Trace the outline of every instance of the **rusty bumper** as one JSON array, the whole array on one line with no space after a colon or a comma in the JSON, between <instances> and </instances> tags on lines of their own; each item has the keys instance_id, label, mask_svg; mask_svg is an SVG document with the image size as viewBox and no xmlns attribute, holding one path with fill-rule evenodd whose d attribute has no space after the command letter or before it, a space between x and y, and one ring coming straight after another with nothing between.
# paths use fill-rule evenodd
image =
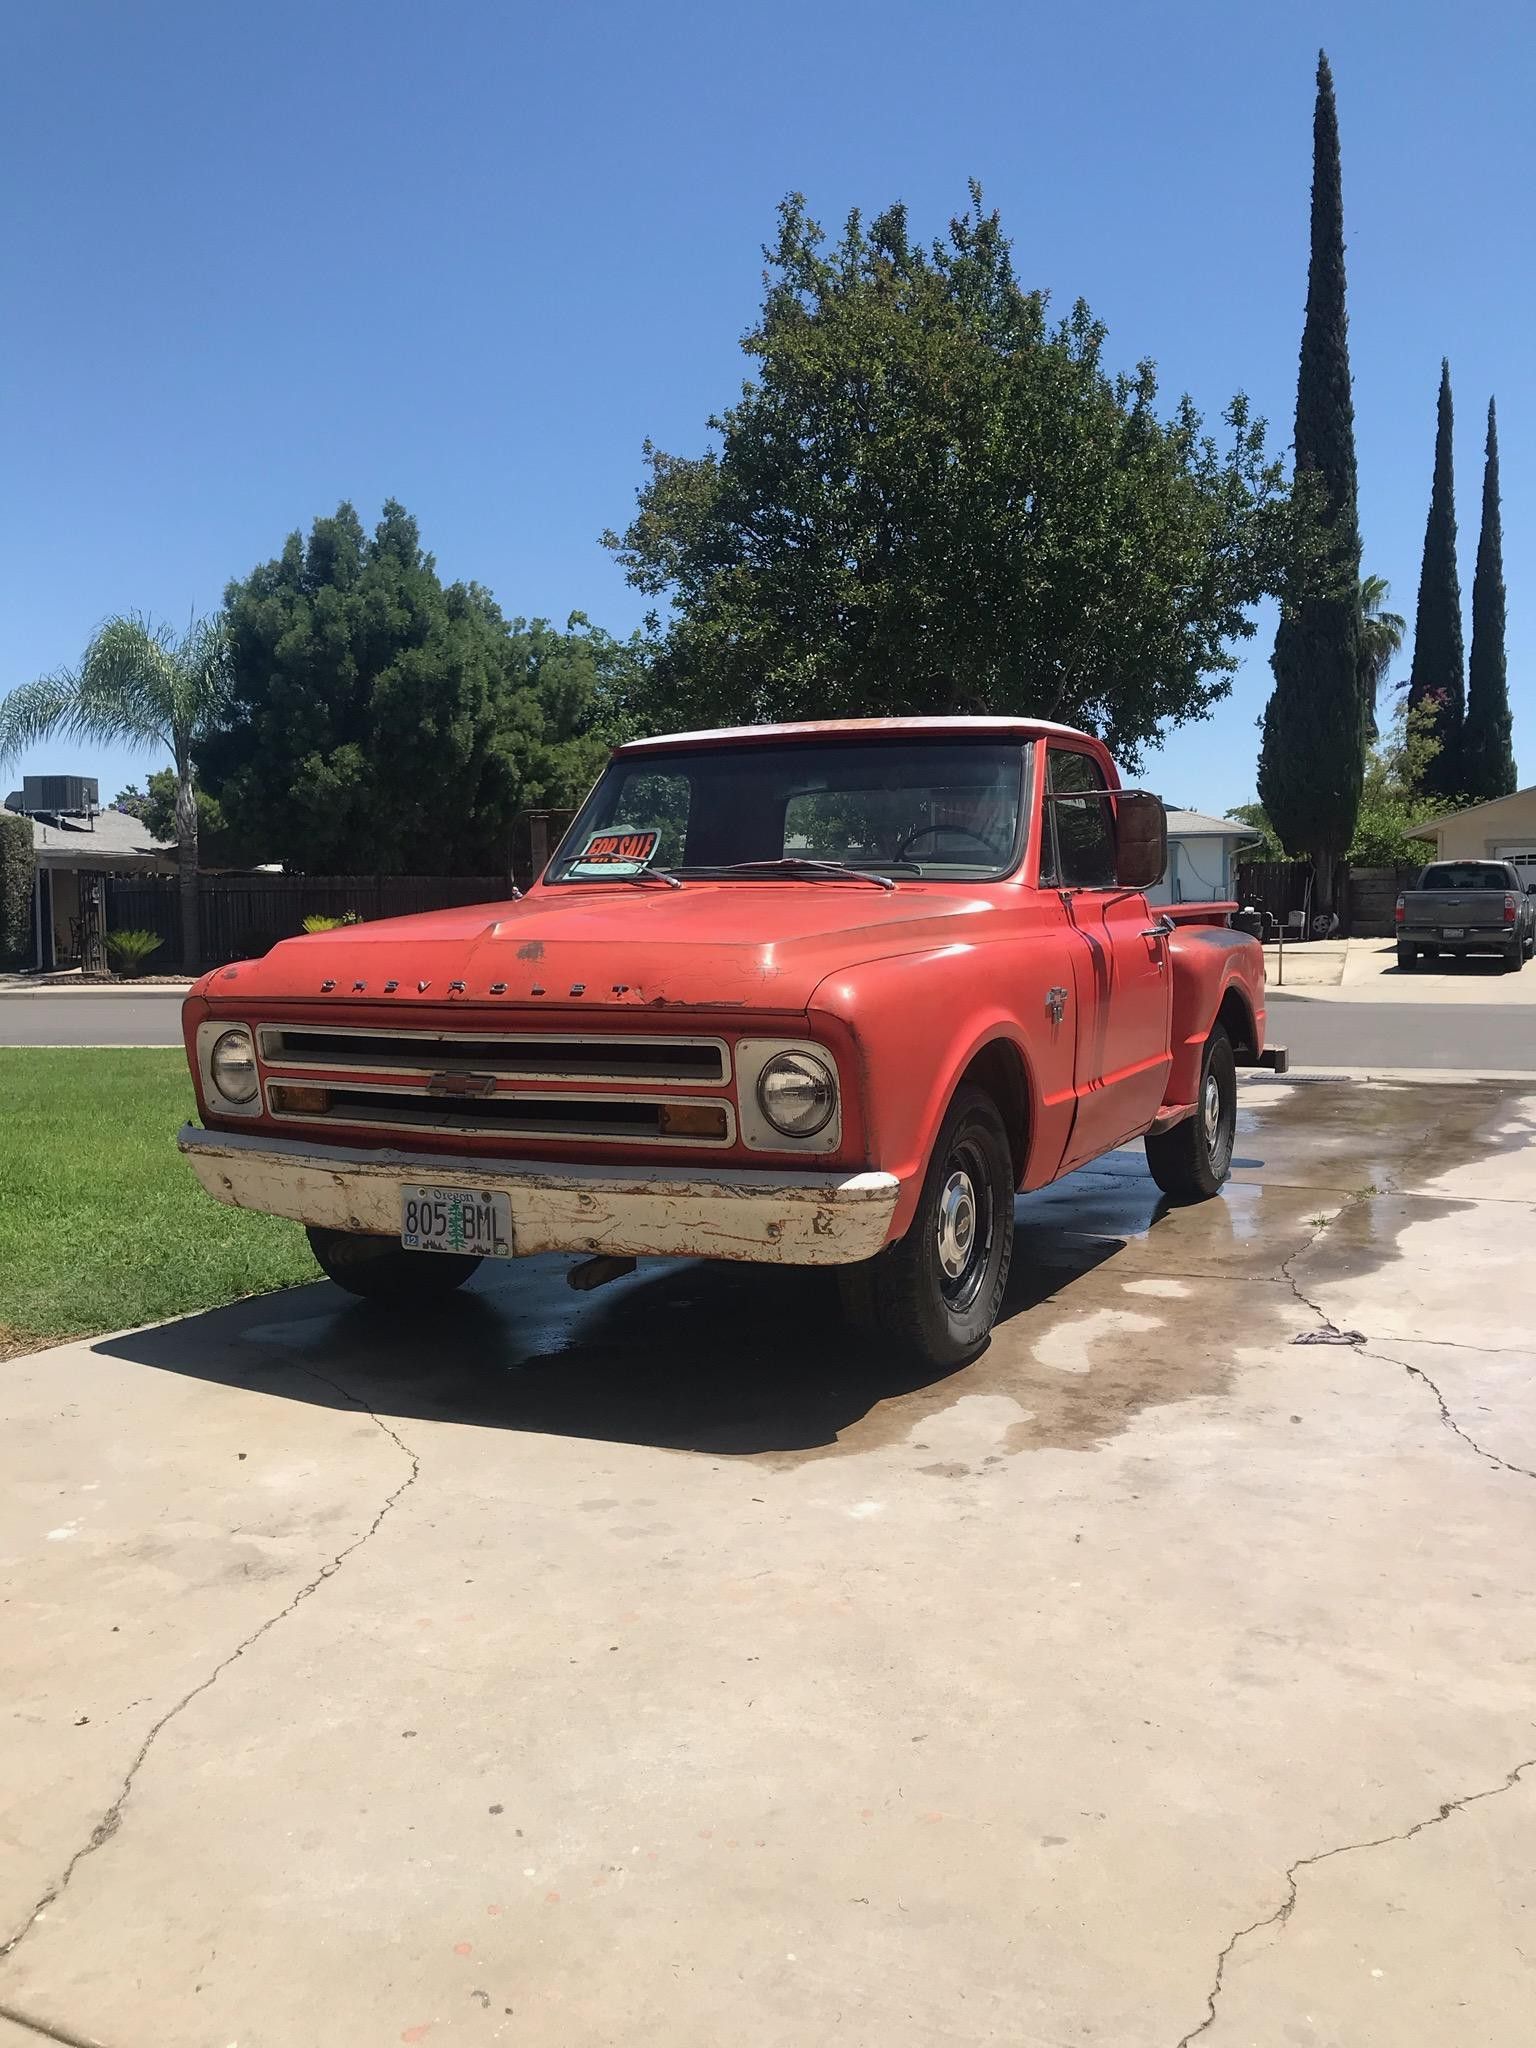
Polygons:
<instances>
[{"instance_id":1,"label":"rusty bumper","mask_svg":"<svg viewBox=\"0 0 1536 2048\"><path fill-rule=\"evenodd\" d=\"M204 1189L219 1202L335 1229L394 1235L401 1229L400 1187L409 1183L442 1184L505 1193L510 1200L516 1254L552 1251L630 1255L690 1256L799 1265L840 1265L871 1258L886 1242L900 1187L895 1175L879 1172L786 1172L743 1170L622 1169L598 1165L506 1163L448 1154L355 1149L263 1135L206 1130L187 1124L177 1140Z\"/></svg>"}]
</instances>

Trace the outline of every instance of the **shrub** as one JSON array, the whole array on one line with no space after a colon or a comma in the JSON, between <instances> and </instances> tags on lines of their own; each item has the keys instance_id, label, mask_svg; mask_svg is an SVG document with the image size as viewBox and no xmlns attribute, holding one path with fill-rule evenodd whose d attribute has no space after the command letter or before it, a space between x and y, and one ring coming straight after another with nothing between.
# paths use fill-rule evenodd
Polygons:
<instances>
[{"instance_id":1,"label":"shrub","mask_svg":"<svg viewBox=\"0 0 1536 2048\"><path fill-rule=\"evenodd\" d=\"M35 865L32 822L28 819L4 814L0 816L0 965L11 963L24 956L31 933L31 912Z\"/></svg>"},{"instance_id":2,"label":"shrub","mask_svg":"<svg viewBox=\"0 0 1536 2048\"><path fill-rule=\"evenodd\" d=\"M361 923L361 915L354 910L349 910L338 916L319 914L308 915L302 921L303 931L308 934L318 934Z\"/></svg>"},{"instance_id":3,"label":"shrub","mask_svg":"<svg viewBox=\"0 0 1536 2048\"><path fill-rule=\"evenodd\" d=\"M128 979L140 974L149 956L164 943L158 934L145 930L125 930L106 934L105 948L113 970Z\"/></svg>"}]
</instances>

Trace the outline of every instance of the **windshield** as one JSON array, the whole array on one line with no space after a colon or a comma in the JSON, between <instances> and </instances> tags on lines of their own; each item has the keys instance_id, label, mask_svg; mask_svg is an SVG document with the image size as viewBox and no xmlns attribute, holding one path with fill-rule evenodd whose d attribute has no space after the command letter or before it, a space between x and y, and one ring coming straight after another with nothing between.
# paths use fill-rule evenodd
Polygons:
<instances>
[{"instance_id":1,"label":"windshield","mask_svg":"<svg viewBox=\"0 0 1536 2048\"><path fill-rule=\"evenodd\" d=\"M1425 869L1420 886L1429 890L1475 891L1480 890L1508 890L1510 886L1508 872L1502 865L1492 863L1462 862L1433 865Z\"/></svg>"},{"instance_id":2,"label":"windshield","mask_svg":"<svg viewBox=\"0 0 1536 2048\"><path fill-rule=\"evenodd\" d=\"M703 877L745 868L739 879L836 878L838 868L870 875L968 880L1000 877L1016 865L1024 803L1025 746L965 740L857 740L652 751L614 759L574 823L544 879L551 882L641 879L648 873Z\"/></svg>"}]
</instances>

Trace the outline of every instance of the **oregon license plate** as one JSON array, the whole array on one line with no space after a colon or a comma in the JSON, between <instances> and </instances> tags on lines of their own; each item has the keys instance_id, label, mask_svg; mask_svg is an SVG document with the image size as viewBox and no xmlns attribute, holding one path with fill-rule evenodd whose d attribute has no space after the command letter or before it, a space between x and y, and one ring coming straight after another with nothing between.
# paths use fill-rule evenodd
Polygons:
<instances>
[{"instance_id":1,"label":"oregon license plate","mask_svg":"<svg viewBox=\"0 0 1536 2048\"><path fill-rule=\"evenodd\" d=\"M407 1249L481 1256L513 1256L513 1238L509 1195L474 1189L408 1184L401 1187L401 1243Z\"/></svg>"}]
</instances>

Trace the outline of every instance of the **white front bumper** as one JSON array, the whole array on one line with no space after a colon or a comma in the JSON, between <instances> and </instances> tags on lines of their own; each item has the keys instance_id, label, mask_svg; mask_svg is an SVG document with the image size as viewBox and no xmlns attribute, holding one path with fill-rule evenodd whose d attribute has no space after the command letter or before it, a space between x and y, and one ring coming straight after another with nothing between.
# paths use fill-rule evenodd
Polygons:
<instances>
[{"instance_id":1,"label":"white front bumper","mask_svg":"<svg viewBox=\"0 0 1536 2048\"><path fill-rule=\"evenodd\" d=\"M207 1193L223 1203L335 1229L397 1236L401 1220L400 1186L409 1183L466 1187L505 1193L510 1199L515 1249L520 1256L544 1251L702 1257L800 1265L840 1265L870 1258L885 1245L900 1186L895 1176L883 1172L831 1173L704 1169L681 1173L660 1161L654 1170L499 1162L460 1155L357 1149L254 1134L209 1131L188 1124L177 1139Z\"/></svg>"}]
</instances>

